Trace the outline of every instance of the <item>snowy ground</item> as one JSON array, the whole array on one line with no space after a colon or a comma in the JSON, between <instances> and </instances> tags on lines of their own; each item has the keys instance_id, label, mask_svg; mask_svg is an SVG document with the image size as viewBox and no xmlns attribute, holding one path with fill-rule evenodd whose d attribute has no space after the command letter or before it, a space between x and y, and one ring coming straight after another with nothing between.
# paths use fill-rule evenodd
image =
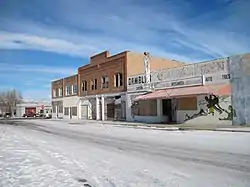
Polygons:
<instances>
[{"instance_id":1,"label":"snowy ground","mask_svg":"<svg viewBox=\"0 0 250 187\"><path fill-rule=\"evenodd\" d=\"M37 187L50 186L57 187L84 186L123 187L138 186L140 187L159 186L209 187L219 186L250 187L250 133L210 132L174 132L125 128L120 128L109 125L92 124L71 124L49 120L45 121L41 120L23 120L21 121L12 121L11 124L0 124L0 186L7 187L31 186Z\"/></svg>"}]
</instances>

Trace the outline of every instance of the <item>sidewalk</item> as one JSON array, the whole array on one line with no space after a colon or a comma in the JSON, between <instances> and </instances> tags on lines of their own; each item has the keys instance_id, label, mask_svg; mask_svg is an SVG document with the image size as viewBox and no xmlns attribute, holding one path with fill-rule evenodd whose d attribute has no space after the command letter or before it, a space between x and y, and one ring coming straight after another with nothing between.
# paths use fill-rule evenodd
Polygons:
<instances>
[{"instance_id":1,"label":"sidewalk","mask_svg":"<svg viewBox=\"0 0 250 187\"><path fill-rule=\"evenodd\" d=\"M66 122L70 125L87 124L91 123L96 124L111 125L116 127L125 128L147 129L157 130L174 131L181 131L200 130L216 131L235 132L246 132L250 133L250 125L243 126L223 125L213 124L215 125L189 124L154 124L137 122L117 121L107 121L89 120L59 119L51 119L53 122L53 120L58 121L62 121Z\"/></svg>"}]
</instances>

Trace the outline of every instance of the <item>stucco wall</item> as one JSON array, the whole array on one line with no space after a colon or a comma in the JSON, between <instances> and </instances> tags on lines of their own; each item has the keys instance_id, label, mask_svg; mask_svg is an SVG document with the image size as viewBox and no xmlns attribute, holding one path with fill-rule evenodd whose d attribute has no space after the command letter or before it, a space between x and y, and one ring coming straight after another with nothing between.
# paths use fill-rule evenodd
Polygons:
<instances>
[{"instance_id":1,"label":"stucco wall","mask_svg":"<svg viewBox=\"0 0 250 187\"><path fill-rule=\"evenodd\" d=\"M209 95L203 95L197 97L197 110L191 110L187 111L181 110L177 110L177 122L179 123L194 124L201 124L199 125L208 124L218 125L222 124L226 125L231 125L232 121L231 116L236 113L235 112L230 106L232 105L231 100L231 96L218 96L219 101L219 105L212 106L214 113L211 113L211 112L208 107L208 103L205 97L208 96L209 99Z\"/></svg>"},{"instance_id":2,"label":"stucco wall","mask_svg":"<svg viewBox=\"0 0 250 187\"><path fill-rule=\"evenodd\" d=\"M127 54L127 76L131 76L140 74L145 72L144 65L144 54L142 53L138 53L129 51ZM184 65L185 63L177 61L170 59L163 58L152 56L150 56L150 67L151 71L156 70L176 67Z\"/></svg>"},{"instance_id":3,"label":"stucco wall","mask_svg":"<svg viewBox=\"0 0 250 187\"><path fill-rule=\"evenodd\" d=\"M69 107L77 107L77 116L73 116L72 114L72 119L78 119L79 113L79 97L77 96L74 96L70 97L64 97L63 100L63 108L67 107L71 108ZM63 118L68 119L66 118L70 118L70 116L68 115L64 115L64 111L63 114Z\"/></svg>"},{"instance_id":4,"label":"stucco wall","mask_svg":"<svg viewBox=\"0 0 250 187\"><path fill-rule=\"evenodd\" d=\"M229 58L222 58L215 60L197 63L185 65L169 69L163 69L160 71L151 71L151 84L157 89L162 89L172 87L172 82L189 80L185 82L185 85L193 85L202 84L201 78L204 74L204 80L205 84L222 84L230 82L229 78L225 78L225 75L229 74ZM144 89L140 86L143 85L145 81L140 81L145 79L145 73L141 73L143 74L139 74L132 76L128 76L128 81L127 90L130 92L141 90ZM139 81L132 83L134 79L138 79Z\"/></svg>"},{"instance_id":5,"label":"stucco wall","mask_svg":"<svg viewBox=\"0 0 250 187\"><path fill-rule=\"evenodd\" d=\"M158 99L157 102L157 116L144 116L132 115L132 109L133 99L138 96L142 94L144 94L147 92L145 92L141 93L127 94L125 98L126 98L126 121L135 121L149 123L166 123L164 122L168 121L168 117L162 115L162 100Z\"/></svg>"},{"instance_id":6,"label":"stucco wall","mask_svg":"<svg viewBox=\"0 0 250 187\"><path fill-rule=\"evenodd\" d=\"M230 71L232 78L231 76L232 94L232 104L236 111L237 117L234 118L233 123L234 125L249 124L250 124L250 72L250 54L244 54L246 55L241 55L235 56L230 59Z\"/></svg>"}]
</instances>

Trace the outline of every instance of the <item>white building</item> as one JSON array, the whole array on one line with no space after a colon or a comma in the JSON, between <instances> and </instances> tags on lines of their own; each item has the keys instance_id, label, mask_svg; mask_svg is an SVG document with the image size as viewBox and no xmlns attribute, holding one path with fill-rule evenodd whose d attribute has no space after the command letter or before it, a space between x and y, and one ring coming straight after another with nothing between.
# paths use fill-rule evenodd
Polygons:
<instances>
[{"instance_id":1,"label":"white building","mask_svg":"<svg viewBox=\"0 0 250 187\"><path fill-rule=\"evenodd\" d=\"M215 123L232 124L232 115L235 113L231 105L231 92L229 66L230 57L220 59L192 64L186 65L180 67L151 72L151 80L149 85L144 84L145 74L141 74L133 77L128 77L126 111L127 121L139 121L153 123Z\"/></svg>"},{"instance_id":2,"label":"white building","mask_svg":"<svg viewBox=\"0 0 250 187\"><path fill-rule=\"evenodd\" d=\"M18 104L16 106L16 117L22 117L23 115L24 114L29 112L36 113L45 113L43 114L50 113L50 115L52 111L52 107L50 102L48 101L35 101L29 100L25 101L25 100Z\"/></svg>"},{"instance_id":3,"label":"white building","mask_svg":"<svg viewBox=\"0 0 250 187\"><path fill-rule=\"evenodd\" d=\"M80 106L80 101L78 95L78 74L71 76L58 80L52 82L52 109L53 113L52 114L52 118L76 119L79 119L80 109L79 104Z\"/></svg>"}]
</instances>

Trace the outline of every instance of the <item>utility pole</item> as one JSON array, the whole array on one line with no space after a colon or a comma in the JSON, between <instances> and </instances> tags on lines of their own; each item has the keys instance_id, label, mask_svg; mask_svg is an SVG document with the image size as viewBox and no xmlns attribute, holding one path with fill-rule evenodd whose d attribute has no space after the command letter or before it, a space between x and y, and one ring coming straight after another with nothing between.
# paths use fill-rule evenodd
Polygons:
<instances>
[{"instance_id":1,"label":"utility pole","mask_svg":"<svg viewBox=\"0 0 250 187\"><path fill-rule=\"evenodd\" d=\"M149 84L150 86L150 66L149 57L149 53L148 52L144 52L144 68L146 76L146 80L147 88L150 89Z\"/></svg>"},{"instance_id":2,"label":"utility pole","mask_svg":"<svg viewBox=\"0 0 250 187\"><path fill-rule=\"evenodd\" d=\"M7 110L7 105L8 101L6 100L4 101L5 105L5 116L4 114L5 120L5 124L7 124L7 114L6 116Z\"/></svg>"}]
</instances>

